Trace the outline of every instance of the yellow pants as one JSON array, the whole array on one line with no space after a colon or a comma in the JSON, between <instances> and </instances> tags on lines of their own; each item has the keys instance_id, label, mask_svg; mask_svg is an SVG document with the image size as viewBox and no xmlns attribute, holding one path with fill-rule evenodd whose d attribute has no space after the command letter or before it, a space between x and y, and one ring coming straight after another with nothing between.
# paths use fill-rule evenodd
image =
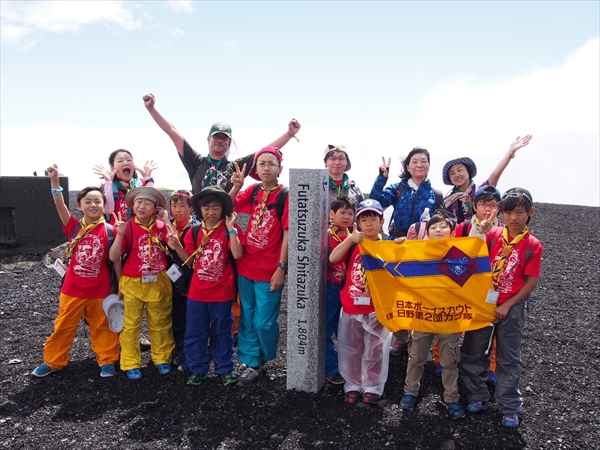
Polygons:
<instances>
[{"instance_id":1,"label":"yellow pants","mask_svg":"<svg viewBox=\"0 0 600 450\"><path fill-rule=\"evenodd\" d=\"M120 368L125 371L141 367L141 354L139 340L140 329L143 317L144 305L146 308L146 312L149 338L151 343L151 350L152 360L155 365L160 364L170 363L175 344L172 332L172 284L165 271L158 273L157 282L142 283L142 278L122 276L119 285L125 303L124 326L120 336L121 353Z\"/></svg>"},{"instance_id":2,"label":"yellow pants","mask_svg":"<svg viewBox=\"0 0 600 450\"><path fill-rule=\"evenodd\" d=\"M60 370L68 364L69 354L81 317L85 316L89 329L91 346L96 355L96 359L99 365L112 364L119 360L118 341L118 334L111 331L102 307L103 298L95 299L71 297L61 293L59 299L59 311L54 323L54 332L47 340L44 347L44 362L55 370Z\"/></svg>"}]
</instances>

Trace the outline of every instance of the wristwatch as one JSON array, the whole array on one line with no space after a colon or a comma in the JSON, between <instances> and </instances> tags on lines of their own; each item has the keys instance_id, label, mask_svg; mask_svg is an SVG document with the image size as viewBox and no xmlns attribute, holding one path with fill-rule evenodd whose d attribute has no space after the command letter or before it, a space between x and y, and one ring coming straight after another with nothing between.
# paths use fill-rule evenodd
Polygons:
<instances>
[{"instance_id":1,"label":"wristwatch","mask_svg":"<svg viewBox=\"0 0 600 450\"><path fill-rule=\"evenodd\" d=\"M279 269L280 268L285 272L287 272L288 268L288 263L286 263L280 262L278 265Z\"/></svg>"}]
</instances>

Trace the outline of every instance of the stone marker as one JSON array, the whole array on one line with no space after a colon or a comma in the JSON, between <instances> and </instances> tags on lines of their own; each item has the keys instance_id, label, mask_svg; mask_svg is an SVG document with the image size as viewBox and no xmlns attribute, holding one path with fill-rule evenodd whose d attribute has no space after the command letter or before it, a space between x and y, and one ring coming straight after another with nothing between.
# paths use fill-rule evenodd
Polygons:
<instances>
[{"instance_id":1,"label":"stone marker","mask_svg":"<svg viewBox=\"0 0 600 450\"><path fill-rule=\"evenodd\" d=\"M321 389L324 383L325 359L326 285L327 236L329 204L328 173L327 169L291 169L289 179L289 229L287 335L287 388L316 393Z\"/></svg>"}]
</instances>

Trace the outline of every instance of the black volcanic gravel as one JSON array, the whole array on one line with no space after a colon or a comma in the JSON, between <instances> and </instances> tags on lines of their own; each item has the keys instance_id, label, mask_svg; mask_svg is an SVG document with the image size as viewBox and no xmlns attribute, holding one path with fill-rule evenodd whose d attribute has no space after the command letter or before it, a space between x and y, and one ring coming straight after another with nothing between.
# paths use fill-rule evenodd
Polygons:
<instances>
[{"instance_id":1,"label":"black volcanic gravel","mask_svg":"<svg viewBox=\"0 0 600 450\"><path fill-rule=\"evenodd\" d=\"M0 325L0 447L15 449L187 448L212 449L255 449L266 448L297 449L380 449L387 448L432 449L600 448L600 354L599 233L599 208L545 204L538 204L531 228L545 246L542 278L529 304L523 342L523 375L521 381L527 408L516 431L504 429L495 410L460 421L451 420L442 403L442 386L431 362L426 365L418 406L407 415L399 407L407 360L406 355L392 359L384 400L380 406L345 405L341 388L327 385L317 395L286 390L286 313L285 300L280 317L282 332L277 359L267 364L267 374L249 387L223 387L214 376L201 387L186 386L187 375L181 373L159 376L144 352L144 379L130 382L121 371L114 378L100 379L85 326L80 324L67 368L40 380L28 375L42 360L43 341L51 334L57 307L60 281L55 273L40 263L49 247L29 246L2 249L0 260Z\"/></svg>"}]
</instances>

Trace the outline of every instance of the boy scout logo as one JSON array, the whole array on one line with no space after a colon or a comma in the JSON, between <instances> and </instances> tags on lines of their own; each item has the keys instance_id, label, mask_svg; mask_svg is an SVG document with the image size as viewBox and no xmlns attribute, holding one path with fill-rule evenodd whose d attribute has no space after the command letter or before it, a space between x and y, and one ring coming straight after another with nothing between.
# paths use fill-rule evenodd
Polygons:
<instances>
[{"instance_id":1,"label":"boy scout logo","mask_svg":"<svg viewBox=\"0 0 600 450\"><path fill-rule=\"evenodd\" d=\"M480 265L473 259L468 256L462 251L456 247L452 247L436 267L439 271L445 274L455 282L462 287L475 272L479 269Z\"/></svg>"},{"instance_id":2,"label":"boy scout logo","mask_svg":"<svg viewBox=\"0 0 600 450\"><path fill-rule=\"evenodd\" d=\"M219 125L218 123L217 129L220 131L226 131L227 127L224 123L220 123Z\"/></svg>"}]
</instances>

